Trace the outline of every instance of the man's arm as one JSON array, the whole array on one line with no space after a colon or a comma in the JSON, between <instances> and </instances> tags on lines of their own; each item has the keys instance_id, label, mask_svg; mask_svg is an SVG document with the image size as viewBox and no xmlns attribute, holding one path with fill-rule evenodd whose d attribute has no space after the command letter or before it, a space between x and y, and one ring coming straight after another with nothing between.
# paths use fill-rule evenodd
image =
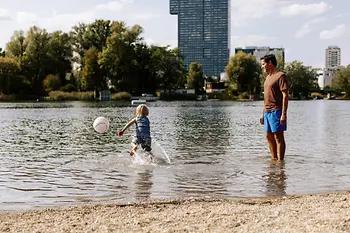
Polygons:
<instances>
[{"instance_id":1,"label":"man's arm","mask_svg":"<svg viewBox=\"0 0 350 233\"><path fill-rule=\"evenodd\" d=\"M288 90L285 90L283 91L282 92L283 97L282 102L282 112L281 121L280 119L281 123L282 124L286 124L287 115L288 103L289 98L288 95Z\"/></svg>"}]
</instances>

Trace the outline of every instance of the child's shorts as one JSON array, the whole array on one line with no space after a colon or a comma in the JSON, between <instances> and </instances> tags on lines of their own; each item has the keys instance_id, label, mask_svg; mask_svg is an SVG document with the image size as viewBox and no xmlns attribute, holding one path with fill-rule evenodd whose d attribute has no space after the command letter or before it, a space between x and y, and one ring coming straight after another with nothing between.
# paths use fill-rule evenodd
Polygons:
<instances>
[{"instance_id":1,"label":"child's shorts","mask_svg":"<svg viewBox=\"0 0 350 233\"><path fill-rule=\"evenodd\" d=\"M153 150L151 148L151 138L142 138L134 137L132 141L132 143L136 144L137 145L141 145L142 149L146 150L144 151L149 151Z\"/></svg>"}]
</instances>

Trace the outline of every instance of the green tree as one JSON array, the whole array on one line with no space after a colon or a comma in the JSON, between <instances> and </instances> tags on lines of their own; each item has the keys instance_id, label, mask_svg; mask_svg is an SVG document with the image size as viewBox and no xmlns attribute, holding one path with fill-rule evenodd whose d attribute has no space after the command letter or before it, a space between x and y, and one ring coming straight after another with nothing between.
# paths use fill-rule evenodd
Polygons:
<instances>
[{"instance_id":1,"label":"green tree","mask_svg":"<svg viewBox=\"0 0 350 233\"><path fill-rule=\"evenodd\" d=\"M16 59L17 58L12 58L0 57L0 93L7 94L18 94L22 92L22 93L27 91L29 86L29 83L27 83L24 77L20 75L20 68Z\"/></svg>"},{"instance_id":2,"label":"green tree","mask_svg":"<svg viewBox=\"0 0 350 233\"><path fill-rule=\"evenodd\" d=\"M82 71L82 76L81 85L83 89L88 91L100 89L106 87L106 82L105 82L103 74L98 63L99 59L99 53L100 53L96 47L91 47L85 54L83 60L84 64L85 64Z\"/></svg>"},{"instance_id":3,"label":"green tree","mask_svg":"<svg viewBox=\"0 0 350 233\"><path fill-rule=\"evenodd\" d=\"M49 42L50 38L49 35L45 29L41 29L33 25L28 31L26 41L27 45L25 55L21 64L22 66L22 70L25 76L31 79L32 85L33 94L39 95L43 94L43 79L50 73L48 69L50 65L50 61L48 55Z\"/></svg>"},{"instance_id":4,"label":"green tree","mask_svg":"<svg viewBox=\"0 0 350 233\"><path fill-rule=\"evenodd\" d=\"M7 57L15 57L21 59L24 55L27 47L27 43L26 38L23 31L15 31L11 39L6 45L5 52Z\"/></svg>"},{"instance_id":5,"label":"green tree","mask_svg":"<svg viewBox=\"0 0 350 233\"><path fill-rule=\"evenodd\" d=\"M203 93L204 81L204 79L202 69L202 65L198 63L194 62L193 61L190 65L189 73L187 79L187 84L188 88L192 88L195 89L195 93L198 95Z\"/></svg>"},{"instance_id":6,"label":"green tree","mask_svg":"<svg viewBox=\"0 0 350 233\"><path fill-rule=\"evenodd\" d=\"M242 52L238 52L237 54L230 58L228 65L226 67L226 72L232 84L236 86L238 91L241 92L259 93L261 85L260 84L260 79L261 69L259 64L256 59L253 55Z\"/></svg>"},{"instance_id":7,"label":"green tree","mask_svg":"<svg viewBox=\"0 0 350 233\"><path fill-rule=\"evenodd\" d=\"M71 40L68 33L64 33L60 31L55 31L49 35L49 38L47 54L49 62L47 65L47 73L57 74L60 79L61 85L66 85L67 81L66 78L66 74L71 72L72 68L72 49Z\"/></svg>"},{"instance_id":8,"label":"green tree","mask_svg":"<svg viewBox=\"0 0 350 233\"><path fill-rule=\"evenodd\" d=\"M75 62L79 64L83 67L84 66L83 59L85 54L91 47L95 47L98 51L102 51L104 47L105 47L107 43L107 39L111 34L111 29L112 25L109 20L104 20L98 19L90 24L80 23L74 26L70 32L70 36L73 49L73 51L78 55L73 58Z\"/></svg>"},{"instance_id":9,"label":"green tree","mask_svg":"<svg viewBox=\"0 0 350 233\"><path fill-rule=\"evenodd\" d=\"M350 97L350 65L348 65L348 66L342 69L338 69L335 74L335 77L332 81L332 87L342 91L345 92L345 98L349 99Z\"/></svg>"},{"instance_id":10,"label":"green tree","mask_svg":"<svg viewBox=\"0 0 350 233\"><path fill-rule=\"evenodd\" d=\"M170 92L177 88L184 88L186 81L186 73L187 73L184 62L183 56L178 48L170 49L169 46L160 47L158 46L151 46L152 54L152 68L156 75L157 79L157 83L158 87L166 91Z\"/></svg>"},{"instance_id":11,"label":"green tree","mask_svg":"<svg viewBox=\"0 0 350 233\"><path fill-rule=\"evenodd\" d=\"M156 81L156 76L155 71L154 73L152 69L151 58L152 55L150 47L149 47L144 43L138 43L135 47L135 69L137 80L137 90L136 92L140 94L145 93L150 93L154 94L156 91L157 86Z\"/></svg>"},{"instance_id":12,"label":"green tree","mask_svg":"<svg viewBox=\"0 0 350 233\"><path fill-rule=\"evenodd\" d=\"M287 64L285 67L285 73L287 77L288 80L289 92L293 98L303 99L308 98L310 93L313 88L315 88L315 84L317 79L317 73L312 67L306 66L304 66L302 62L298 61L291 61L293 62Z\"/></svg>"},{"instance_id":13,"label":"green tree","mask_svg":"<svg viewBox=\"0 0 350 233\"><path fill-rule=\"evenodd\" d=\"M135 25L130 28L126 26L125 22L113 21L111 28L112 34L107 39L106 47L103 50L100 58L99 63L104 70L106 70L106 74L113 84L117 89L135 93L138 85L137 80L138 82L137 76L136 78L137 73L135 69L136 63L136 56L135 51L136 45L142 41L142 37L140 36L143 31L142 27L138 25Z\"/></svg>"},{"instance_id":14,"label":"green tree","mask_svg":"<svg viewBox=\"0 0 350 233\"><path fill-rule=\"evenodd\" d=\"M43 84L43 86L46 92L54 91L59 89L61 86L61 81L59 77L60 76L50 74L44 79Z\"/></svg>"}]
</instances>

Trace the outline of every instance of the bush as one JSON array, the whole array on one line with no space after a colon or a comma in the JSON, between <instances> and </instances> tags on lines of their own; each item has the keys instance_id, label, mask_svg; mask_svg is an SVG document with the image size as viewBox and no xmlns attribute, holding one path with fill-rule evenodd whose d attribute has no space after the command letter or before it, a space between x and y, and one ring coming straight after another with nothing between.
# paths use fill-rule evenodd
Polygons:
<instances>
[{"instance_id":1,"label":"bush","mask_svg":"<svg viewBox=\"0 0 350 233\"><path fill-rule=\"evenodd\" d=\"M76 87L72 84L66 84L66 85L60 88L60 91L66 92L70 92L77 91Z\"/></svg>"},{"instance_id":2,"label":"bush","mask_svg":"<svg viewBox=\"0 0 350 233\"><path fill-rule=\"evenodd\" d=\"M44 80L43 82L43 86L46 92L54 91L59 89L61 87L61 83L60 78L56 75L49 74Z\"/></svg>"},{"instance_id":3,"label":"bush","mask_svg":"<svg viewBox=\"0 0 350 233\"><path fill-rule=\"evenodd\" d=\"M114 100L131 100L131 94L130 94L127 92L120 92L116 93L112 94L112 95L111 99Z\"/></svg>"},{"instance_id":4,"label":"bush","mask_svg":"<svg viewBox=\"0 0 350 233\"><path fill-rule=\"evenodd\" d=\"M242 99L240 100L245 99L250 99L250 96L248 92L242 92L244 93L240 93L238 97L238 99Z\"/></svg>"},{"instance_id":5,"label":"bush","mask_svg":"<svg viewBox=\"0 0 350 233\"><path fill-rule=\"evenodd\" d=\"M74 92L68 93L70 92L56 91L51 91L49 94L49 99L52 100L58 101L75 100L94 100L94 92Z\"/></svg>"}]
</instances>

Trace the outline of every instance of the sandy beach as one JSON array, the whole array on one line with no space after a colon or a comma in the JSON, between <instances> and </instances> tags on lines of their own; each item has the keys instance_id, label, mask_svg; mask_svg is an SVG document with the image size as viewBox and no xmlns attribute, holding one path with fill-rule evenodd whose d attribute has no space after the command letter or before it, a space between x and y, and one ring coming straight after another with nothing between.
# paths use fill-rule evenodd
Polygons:
<instances>
[{"instance_id":1,"label":"sandy beach","mask_svg":"<svg viewBox=\"0 0 350 233\"><path fill-rule=\"evenodd\" d=\"M350 192L337 192L325 194L250 199L238 200L215 200L211 199L193 200L177 200L157 201L150 203L143 203L127 205L109 204L105 205L79 206L22 212L0 213L0 232L350 232Z\"/></svg>"}]
</instances>

